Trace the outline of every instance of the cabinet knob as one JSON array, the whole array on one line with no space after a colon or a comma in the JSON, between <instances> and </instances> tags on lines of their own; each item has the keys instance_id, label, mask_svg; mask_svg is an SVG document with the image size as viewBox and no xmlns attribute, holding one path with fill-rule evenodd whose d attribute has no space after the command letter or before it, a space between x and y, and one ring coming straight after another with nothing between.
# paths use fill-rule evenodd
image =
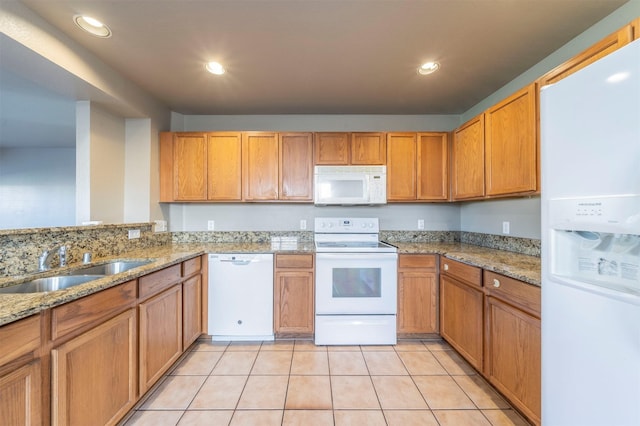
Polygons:
<instances>
[{"instance_id":1,"label":"cabinet knob","mask_svg":"<svg viewBox=\"0 0 640 426\"><path fill-rule=\"evenodd\" d=\"M449 269L449 265L445 263L443 267L445 271L448 271Z\"/></svg>"},{"instance_id":2,"label":"cabinet knob","mask_svg":"<svg viewBox=\"0 0 640 426\"><path fill-rule=\"evenodd\" d=\"M493 286L497 288L500 287L500 281L497 279L493 279Z\"/></svg>"}]
</instances>

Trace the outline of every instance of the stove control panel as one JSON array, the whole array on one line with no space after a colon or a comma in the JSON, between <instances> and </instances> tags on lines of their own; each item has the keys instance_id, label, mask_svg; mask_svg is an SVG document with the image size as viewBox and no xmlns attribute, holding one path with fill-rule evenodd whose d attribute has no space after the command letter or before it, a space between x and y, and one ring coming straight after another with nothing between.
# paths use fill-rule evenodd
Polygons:
<instances>
[{"instance_id":1,"label":"stove control panel","mask_svg":"<svg viewBox=\"0 0 640 426\"><path fill-rule=\"evenodd\" d=\"M361 233L379 233L379 223L378 218L320 218L316 217L314 229L316 233L346 233L350 234Z\"/></svg>"}]
</instances>

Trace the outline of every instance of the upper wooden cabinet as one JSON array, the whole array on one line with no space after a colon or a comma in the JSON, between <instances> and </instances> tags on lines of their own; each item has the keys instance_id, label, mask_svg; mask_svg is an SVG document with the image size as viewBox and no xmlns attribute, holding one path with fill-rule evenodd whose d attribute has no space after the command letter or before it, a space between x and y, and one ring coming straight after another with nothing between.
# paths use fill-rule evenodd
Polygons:
<instances>
[{"instance_id":1,"label":"upper wooden cabinet","mask_svg":"<svg viewBox=\"0 0 640 426\"><path fill-rule=\"evenodd\" d=\"M313 201L313 165L311 161L313 157L313 138L312 133L279 133L279 200Z\"/></svg>"},{"instance_id":2,"label":"upper wooden cabinet","mask_svg":"<svg viewBox=\"0 0 640 426\"><path fill-rule=\"evenodd\" d=\"M351 133L351 164L356 165L382 165L386 164L386 142L384 133Z\"/></svg>"},{"instance_id":3,"label":"upper wooden cabinet","mask_svg":"<svg viewBox=\"0 0 640 426\"><path fill-rule=\"evenodd\" d=\"M452 164L451 179L452 183L451 187L452 199L457 200L480 198L484 196L484 169L485 165L484 156L484 114L481 114L464 124L454 132L453 140L451 146Z\"/></svg>"},{"instance_id":4,"label":"upper wooden cabinet","mask_svg":"<svg viewBox=\"0 0 640 426\"><path fill-rule=\"evenodd\" d=\"M423 201L444 200L448 199L448 135L444 133L387 133L387 201Z\"/></svg>"},{"instance_id":5,"label":"upper wooden cabinet","mask_svg":"<svg viewBox=\"0 0 640 426\"><path fill-rule=\"evenodd\" d=\"M210 200L229 201L240 201L242 198L242 153L241 132L216 132L207 134L207 195L206 199Z\"/></svg>"},{"instance_id":6,"label":"upper wooden cabinet","mask_svg":"<svg viewBox=\"0 0 640 426\"><path fill-rule=\"evenodd\" d=\"M276 200L295 201L313 201L313 152L312 133L238 132L196 132L183 133L161 132L160 137L160 202L187 201L272 201Z\"/></svg>"},{"instance_id":7,"label":"upper wooden cabinet","mask_svg":"<svg viewBox=\"0 0 640 426\"><path fill-rule=\"evenodd\" d=\"M353 133L343 132L325 132L323 133L315 133L314 138L314 163L318 165L382 165L386 164L386 142L384 133L376 132L357 132Z\"/></svg>"},{"instance_id":8,"label":"upper wooden cabinet","mask_svg":"<svg viewBox=\"0 0 640 426\"><path fill-rule=\"evenodd\" d=\"M536 84L534 83L521 90L489 109L485 113L485 196L498 196L518 194L533 193L537 191L538 187L539 154L537 132Z\"/></svg>"},{"instance_id":9,"label":"upper wooden cabinet","mask_svg":"<svg viewBox=\"0 0 640 426\"><path fill-rule=\"evenodd\" d=\"M277 133L265 132L251 132L249 133L243 133L242 142L243 155L242 160L243 190L243 199L251 201L264 200L274 200L278 198L278 176L279 172L278 165L278 137Z\"/></svg>"},{"instance_id":10,"label":"upper wooden cabinet","mask_svg":"<svg viewBox=\"0 0 640 426\"><path fill-rule=\"evenodd\" d=\"M633 31L633 39L635 40L640 39L640 17L638 18L636 18L631 24Z\"/></svg>"},{"instance_id":11,"label":"upper wooden cabinet","mask_svg":"<svg viewBox=\"0 0 640 426\"><path fill-rule=\"evenodd\" d=\"M206 181L207 177L207 148L206 133L161 133L160 146L161 201L184 201L205 200L207 193Z\"/></svg>"},{"instance_id":12,"label":"upper wooden cabinet","mask_svg":"<svg viewBox=\"0 0 640 426\"><path fill-rule=\"evenodd\" d=\"M538 80L541 87L550 84L554 83L570 75L592 63L625 45L634 39L634 34L636 38L640 35L636 25L634 33L634 24L637 20L632 23L611 34L593 45L579 54L558 66L547 73Z\"/></svg>"}]
</instances>

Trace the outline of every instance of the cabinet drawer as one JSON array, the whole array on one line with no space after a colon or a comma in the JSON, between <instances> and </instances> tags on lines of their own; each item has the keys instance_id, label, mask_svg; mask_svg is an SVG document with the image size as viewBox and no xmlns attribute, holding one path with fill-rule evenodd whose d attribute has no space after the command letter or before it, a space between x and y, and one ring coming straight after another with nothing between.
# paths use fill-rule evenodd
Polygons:
<instances>
[{"instance_id":1,"label":"cabinet drawer","mask_svg":"<svg viewBox=\"0 0 640 426\"><path fill-rule=\"evenodd\" d=\"M468 284L479 287L482 287L482 269L443 257L440 261L440 272L458 279Z\"/></svg>"},{"instance_id":2,"label":"cabinet drawer","mask_svg":"<svg viewBox=\"0 0 640 426\"><path fill-rule=\"evenodd\" d=\"M95 322L112 315L125 308L136 300L136 285L135 281L130 281L117 286L91 295L57 307L52 309L52 318L51 339L55 340L72 332L78 332L88 326L93 326Z\"/></svg>"},{"instance_id":3,"label":"cabinet drawer","mask_svg":"<svg viewBox=\"0 0 640 426\"><path fill-rule=\"evenodd\" d=\"M181 264L178 264L139 278L139 298L144 299L163 290L164 289L180 281L181 277Z\"/></svg>"},{"instance_id":4,"label":"cabinet drawer","mask_svg":"<svg viewBox=\"0 0 640 426\"><path fill-rule=\"evenodd\" d=\"M2 347L0 354L0 366L22 356L31 352L37 351L40 345L40 315L35 315L24 319L20 320L10 324L0 327L0 340Z\"/></svg>"},{"instance_id":5,"label":"cabinet drawer","mask_svg":"<svg viewBox=\"0 0 640 426\"><path fill-rule=\"evenodd\" d=\"M399 254L399 268L416 268L431 269L435 269L437 264L436 255L404 254Z\"/></svg>"},{"instance_id":6,"label":"cabinet drawer","mask_svg":"<svg viewBox=\"0 0 640 426\"><path fill-rule=\"evenodd\" d=\"M313 268L313 254L302 254L290 255L276 255L276 268L287 268L306 269Z\"/></svg>"},{"instance_id":7,"label":"cabinet drawer","mask_svg":"<svg viewBox=\"0 0 640 426\"><path fill-rule=\"evenodd\" d=\"M485 293L490 296L495 296L524 310L540 318L541 304L541 288L518 280L489 271L484 271Z\"/></svg>"},{"instance_id":8,"label":"cabinet drawer","mask_svg":"<svg viewBox=\"0 0 640 426\"><path fill-rule=\"evenodd\" d=\"M182 265L182 277L188 277L200 271L202 266L202 261L200 256L184 261Z\"/></svg>"}]
</instances>

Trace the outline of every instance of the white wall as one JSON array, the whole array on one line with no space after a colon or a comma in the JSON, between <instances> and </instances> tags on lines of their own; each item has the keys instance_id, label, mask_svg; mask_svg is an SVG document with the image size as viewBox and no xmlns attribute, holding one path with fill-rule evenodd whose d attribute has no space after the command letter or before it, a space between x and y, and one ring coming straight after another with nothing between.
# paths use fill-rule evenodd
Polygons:
<instances>
[{"instance_id":1,"label":"white wall","mask_svg":"<svg viewBox=\"0 0 640 426\"><path fill-rule=\"evenodd\" d=\"M459 116L455 115L235 115L208 116L204 115L185 115L172 113L171 126L171 131L250 131L254 130L273 131L450 131L459 126Z\"/></svg>"},{"instance_id":2,"label":"white wall","mask_svg":"<svg viewBox=\"0 0 640 426\"><path fill-rule=\"evenodd\" d=\"M28 228L58 226L71 226L75 224L75 148L0 148L0 229Z\"/></svg>"},{"instance_id":3,"label":"white wall","mask_svg":"<svg viewBox=\"0 0 640 426\"><path fill-rule=\"evenodd\" d=\"M207 231L207 220L215 220L215 231L293 231L300 230L300 219L307 220L307 230L313 231L314 217L379 217L382 230L417 230L417 221L422 218L425 222L425 230L459 230L460 219L459 206L451 204L392 204L374 207L365 206L349 207L317 207L309 204L241 203L236 204L169 204L169 230L174 232L179 231Z\"/></svg>"},{"instance_id":4,"label":"white wall","mask_svg":"<svg viewBox=\"0 0 640 426\"><path fill-rule=\"evenodd\" d=\"M502 226L504 221L510 222L510 236L536 239L540 239L541 230L540 215L540 197L492 200L462 203L460 207L460 230L470 232L504 235Z\"/></svg>"}]
</instances>

